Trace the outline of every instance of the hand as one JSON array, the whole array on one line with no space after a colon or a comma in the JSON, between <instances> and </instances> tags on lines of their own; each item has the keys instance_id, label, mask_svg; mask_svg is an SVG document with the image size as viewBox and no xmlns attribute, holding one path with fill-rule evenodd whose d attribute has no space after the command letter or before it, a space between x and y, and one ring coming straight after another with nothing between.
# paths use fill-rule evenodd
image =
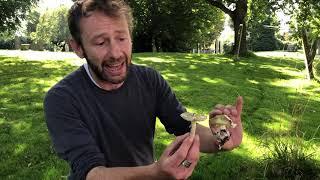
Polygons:
<instances>
[{"instance_id":1,"label":"hand","mask_svg":"<svg viewBox=\"0 0 320 180\"><path fill-rule=\"evenodd\" d=\"M213 118L217 115L226 115L230 118L231 118L234 123L238 125L234 128L230 128L228 129L231 135L230 139L222 146L222 149L227 150L231 150L234 148L238 147L241 143L242 142L243 130L241 120L241 116L243 104L243 99L240 95L237 99L235 106L230 105L226 105L226 106L220 104L216 105L214 109L209 113L209 118ZM211 127L209 128L215 128L213 127L209 126Z\"/></svg>"},{"instance_id":2,"label":"hand","mask_svg":"<svg viewBox=\"0 0 320 180\"><path fill-rule=\"evenodd\" d=\"M194 136L190 136L188 132L186 135L179 136L165 149L159 160L156 164L158 171L159 179L177 179L181 180L190 177L193 171L196 166L199 159L200 143L198 135ZM191 163L188 168L188 162L185 167L182 162L186 160Z\"/></svg>"}]
</instances>

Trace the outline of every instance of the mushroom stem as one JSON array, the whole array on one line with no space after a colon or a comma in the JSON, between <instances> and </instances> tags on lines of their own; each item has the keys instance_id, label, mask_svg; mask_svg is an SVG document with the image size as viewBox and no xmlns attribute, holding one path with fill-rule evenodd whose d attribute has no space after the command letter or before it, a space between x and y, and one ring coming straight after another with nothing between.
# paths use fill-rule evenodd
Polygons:
<instances>
[{"instance_id":1,"label":"mushroom stem","mask_svg":"<svg viewBox=\"0 0 320 180\"><path fill-rule=\"evenodd\" d=\"M192 120L191 125L190 135L193 137L195 136L196 128L196 123L197 122L193 121Z\"/></svg>"}]
</instances>

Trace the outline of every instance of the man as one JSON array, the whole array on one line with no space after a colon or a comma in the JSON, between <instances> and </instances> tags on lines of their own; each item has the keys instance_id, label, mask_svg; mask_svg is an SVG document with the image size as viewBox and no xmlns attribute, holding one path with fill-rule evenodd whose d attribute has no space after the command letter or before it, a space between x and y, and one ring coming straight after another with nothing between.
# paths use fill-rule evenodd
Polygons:
<instances>
[{"instance_id":1,"label":"man","mask_svg":"<svg viewBox=\"0 0 320 180\"><path fill-rule=\"evenodd\" d=\"M131 49L132 17L130 8L121 0L84 0L75 2L69 13L69 28L73 38L70 42L73 49L78 56L87 60L86 64L66 77L49 90L44 102L46 121L55 149L59 156L69 162L71 170L70 179L186 179L190 176L199 159L199 152L214 152L218 150L216 141L209 128L197 124L196 136L189 136L190 122L183 120L180 116L185 110L178 101L167 83L158 72L150 68L134 65L131 61L132 54ZM210 117L225 113L237 124L236 128L230 130L232 137L221 147L225 150L230 150L240 145L242 138L242 128L240 115L242 110L242 98L238 97L236 107L219 105L210 113ZM153 142L156 116L160 119L168 132L178 137L166 148L157 162L155 162L153 152Z\"/></svg>"}]
</instances>

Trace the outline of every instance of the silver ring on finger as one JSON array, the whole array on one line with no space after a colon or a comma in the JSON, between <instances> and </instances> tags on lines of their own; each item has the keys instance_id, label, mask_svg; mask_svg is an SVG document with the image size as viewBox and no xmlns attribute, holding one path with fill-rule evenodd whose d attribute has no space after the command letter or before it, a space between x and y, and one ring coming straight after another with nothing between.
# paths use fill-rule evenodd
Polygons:
<instances>
[{"instance_id":1,"label":"silver ring on finger","mask_svg":"<svg viewBox=\"0 0 320 180\"><path fill-rule=\"evenodd\" d=\"M189 161L185 159L185 160L182 161L181 165L186 168L189 168L190 167L192 163Z\"/></svg>"}]
</instances>

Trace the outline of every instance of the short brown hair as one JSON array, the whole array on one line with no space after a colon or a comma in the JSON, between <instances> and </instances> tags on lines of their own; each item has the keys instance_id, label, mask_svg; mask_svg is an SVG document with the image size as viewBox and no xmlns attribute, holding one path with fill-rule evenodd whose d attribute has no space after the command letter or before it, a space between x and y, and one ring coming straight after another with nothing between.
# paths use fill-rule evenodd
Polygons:
<instances>
[{"instance_id":1,"label":"short brown hair","mask_svg":"<svg viewBox=\"0 0 320 180\"><path fill-rule=\"evenodd\" d=\"M70 9L69 11L68 18L68 23L70 32L72 36L77 43L81 44L81 40L80 21L81 18L90 16L91 12L98 10L103 12L107 15L105 16L116 17L120 17L124 15L127 21L129 29L130 34L132 34L133 26L133 20L131 8L122 0L77 0Z\"/></svg>"}]
</instances>

